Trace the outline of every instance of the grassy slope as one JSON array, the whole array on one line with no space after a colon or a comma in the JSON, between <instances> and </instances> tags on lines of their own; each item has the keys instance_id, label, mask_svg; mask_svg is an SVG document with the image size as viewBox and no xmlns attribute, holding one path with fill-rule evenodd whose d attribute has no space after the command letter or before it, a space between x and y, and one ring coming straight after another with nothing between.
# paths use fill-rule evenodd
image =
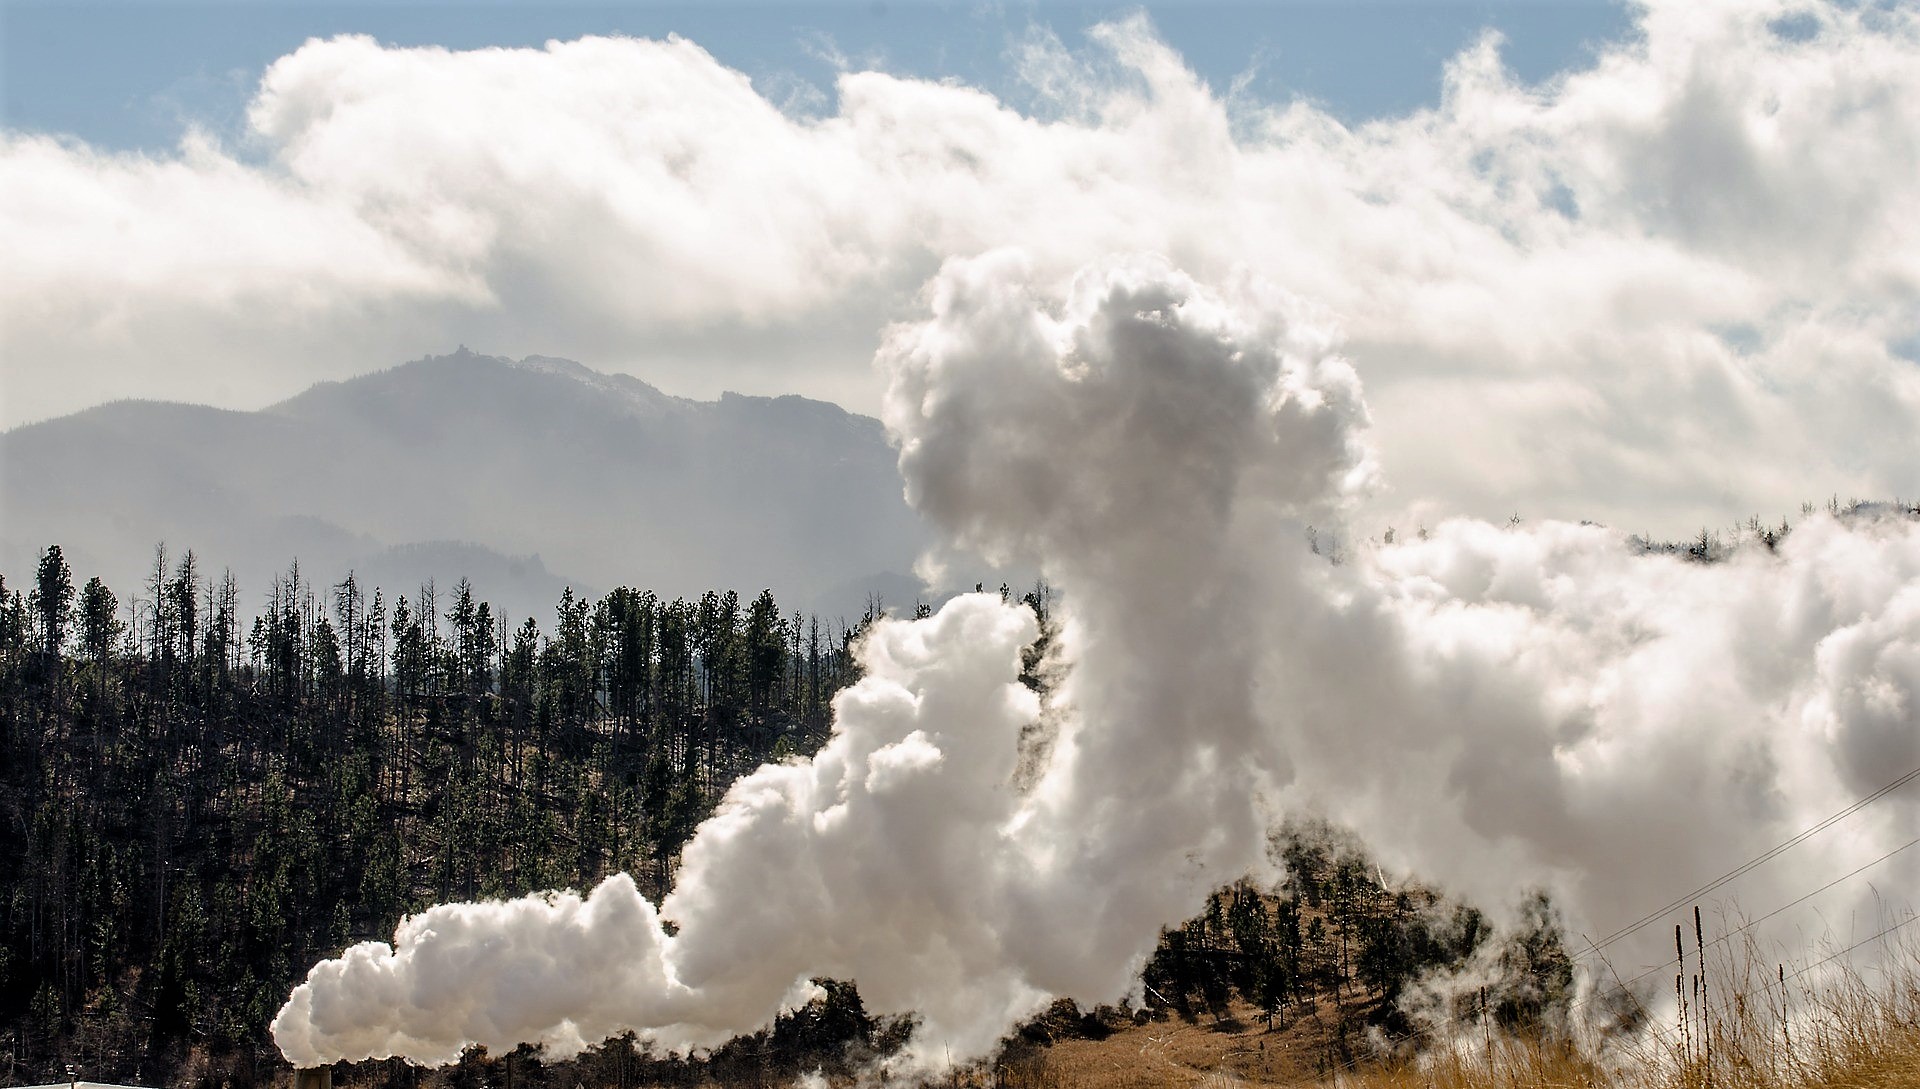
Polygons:
<instances>
[{"instance_id":1,"label":"grassy slope","mask_svg":"<svg viewBox=\"0 0 1920 1089\"><path fill-rule=\"evenodd\" d=\"M1251 1008L1235 1007L1221 1017L1171 1018L1120 1025L1104 1039L1076 1038L1012 1049L995 1068L960 1082L1014 1089L1058 1089L1261 1086L1337 1086L1341 1089L1855 1089L1909 1089L1920 1086L1920 950L1905 949L1869 979L1850 974L1828 985L1791 994L1791 1015L1782 1017L1781 991L1761 974L1742 973L1732 997L1704 1026L1696 1016L1683 1036L1680 1025L1664 1026L1592 1053L1566 1045L1506 1037L1471 1029L1411 1060L1337 1062L1332 1010L1315 1010L1270 1033Z\"/></svg>"}]
</instances>

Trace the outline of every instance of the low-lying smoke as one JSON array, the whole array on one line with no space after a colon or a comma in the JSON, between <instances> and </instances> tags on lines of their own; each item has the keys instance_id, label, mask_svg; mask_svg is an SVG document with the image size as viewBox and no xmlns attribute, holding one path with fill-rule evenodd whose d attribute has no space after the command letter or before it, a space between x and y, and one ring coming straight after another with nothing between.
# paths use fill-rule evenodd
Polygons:
<instances>
[{"instance_id":1,"label":"low-lying smoke","mask_svg":"<svg viewBox=\"0 0 1920 1089\"><path fill-rule=\"evenodd\" d=\"M1267 834L1284 812L1310 807L1357 829L1388 862L1495 906L1547 887L1578 929L1603 933L1742 861L1920 761L1920 522L1812 518L1772 550L1753 546L1714 566L1635 554L1618 532L1595 526L1448 523L1396 545L1359 542L1342 517L1375 482L1361 385L1313 309L1250 278L1209 290L1158 259L1109 260L1056 286L1013 252L949 263L928 290L929 318L891 330L879 358L891 381L886 407L909 497L962 551L1040 566L1066 593L1049 707L1018 682L1021 649L1037 634L1031 614L988 595L961 596L927 620L877 624L863 649L867 676L837 699L835 736L814 759L767 766L739 781L687 847L676 886L656 911L621 874L591 892L436 907L403 923L392 945L367 942L315 967L273 1024L282 1051L298 1065L394 1055L442 1064L467 1047L539 1043L560 1056L626 1030L657 1049L700 1049L767 1024L822 976L856 979L869 1010L921 1017L904 1062L921 1070L989 1054L1009 1026L1059 995L1100 1002L1128 993L1162 926L1191 915L1211 888L1248 873L1271 876ZM1747 909L1767 910L1915 834L1913 798L1893 796L1737 887Z\"/></svg>"}]
</instances>

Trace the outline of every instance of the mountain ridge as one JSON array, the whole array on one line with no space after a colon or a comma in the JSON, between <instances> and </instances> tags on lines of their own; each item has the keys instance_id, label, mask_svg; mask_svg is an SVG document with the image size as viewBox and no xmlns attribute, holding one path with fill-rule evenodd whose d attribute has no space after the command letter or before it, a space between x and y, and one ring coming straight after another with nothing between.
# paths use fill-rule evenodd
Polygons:
<instances>
[{"instance_id":1,"label":"mountain ridge","mask_svg":"<svg viewBox=\"0 0 1920 1089\"><path fill-rule=\"evenodd\" d=\"M239 411L176 401L124 400L0 432L0 569L25 580L41 547L60 542L82 576L99 573L126 598L136 591L157 542L198 549L204 563L233 567L244 591L259 590L294 557L318 578L337 579L354 567L383 567L399 580L462 576L444 550L413 566L387 553L413 545L461 542L473 566L514 571L514 560L540 556L542 575L526 585L475 588L521 616L551 611L552 579L583 592L634 583L674 596L712 588L775 589L784 602L858 614L858 601L817 601L871 577L908 568L928 536L902 497L891 448L879 422L806 397L726 394L711 402L674 397L633 376L608 374L557 356L507 358L462 349L323 384L256 411Z\"/></svg>"}]
</instances>

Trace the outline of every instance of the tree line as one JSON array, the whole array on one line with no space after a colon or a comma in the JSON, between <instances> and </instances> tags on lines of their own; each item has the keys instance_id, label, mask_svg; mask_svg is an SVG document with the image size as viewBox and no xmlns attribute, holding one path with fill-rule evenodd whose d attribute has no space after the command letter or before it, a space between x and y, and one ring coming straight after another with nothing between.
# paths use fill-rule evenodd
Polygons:
<instances>
[{"instance_id":1,"label":"tree line","mask_svg":"<svg viewBox=\"0 0 1920 1089\"><path fill-rule=\"evenodd\" d=\"M854 645L880 604L850 624L782 611L769 590L745 600L730 590L672 599L625 586L594 600L564 592L550 624L505 621L467 580L390 597L352 575L317 586L297 563L273 579L258 615L242 619L232 576L211 576L195 554L157 555L142 591L129 604L97 577L80 585L55 545L23 588L0 578L0 924L0 1078L59 1081L68 1062L95 1080L253 1084L278 1066L265 1027L306 965L357 940L388 937L400 916L437 902L588 885L625 869L657 900L670 887L679 850L735 778L766 761L815 751L829 734L832 696L859 676Z\"/></svg>"},{"instance_id":2,"label":"tree line","mask_svg":"<svg viewBox=\"0 0 1920 1089\"><path fill-rule=\"evenodd\" d=\"M210 575L195 554L157 555L139 594L125 602L97 577L79 585L58 546L47 548L26 587L0 580L0 928L0 1077L8 1084L61 1080L69 1063L88 1079L238 1088L286 1076L266 1026L306 967L356 941L388 938L400 917L434 903L591 885L623 869L657 902L671 887L679 850L737 777L769 760L813 754L830 734L832 696L859 678L856 642L881 613L876 601L851 624L781 610L768 590L746 602L729 590L670 600L625 586L592 600L565 590L550 625L502 618L466 579L395 596L346 576L317 586L296 562L270 582L258 613L242 620L234 578ZM1330 1013L1340 1033L1406 1029L1396 999L1416 979L1496 950L1508 987L1492 999L1502 1023L1534 1023L1564 1004L1571 977L1549 904L1530 905L1532 925L1498 936L1479 913L1413 886L1390 888L1355 844L1323 826L1298 825L1275 837L1280 889L1240 882L1213 893L1200 916L1166 932L1144 973L1146 1013L1224 1017L1237 1000L1274 1025ZM342 1084L432 1086L747 1083L851 1066L901 1043L908 1024L868 1018L853 983L823 981L826 997L696 1064L644 1058L618 1040L569 1064L543 1064L533 1053L469 1058L451 1070L425 1073L395 1062L340 1073ZM1024 655L1023 681L1040 689L1052 626L1050 591L1040 585L1020 599L1040 618L1042 639Z\"/></svg>"}]
</instances>

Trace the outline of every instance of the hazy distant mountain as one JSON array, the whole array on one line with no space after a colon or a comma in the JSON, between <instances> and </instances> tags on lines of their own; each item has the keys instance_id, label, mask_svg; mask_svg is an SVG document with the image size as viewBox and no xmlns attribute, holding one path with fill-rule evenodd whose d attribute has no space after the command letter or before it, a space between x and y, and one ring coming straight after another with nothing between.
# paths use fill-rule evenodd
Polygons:
<instances>
[{"instance_id":1,"label":"hazy distant mountain","mask_svg":"<svg viewBox=\"0 0 1920 1089\"><path fill-rule=\"evenodd\" d=\"M748 595L770 586L785 605L857 613L863 585L896 586L926 537L905 501L880 423L801 397L723 396L716 403L673 398L634 378L602 374L570 361L535 356L518 362L462 350L347 381L322 384L269 409L244 413L173 403L119 402L0 434L0 570L23 585L46 543L62 543L79 579L100 573L125 601L138 591L158 541L176 553L191 546L212 570L232 566L244 592L257 590L297 555L306 574L328 582L355 568L364 582L411 594L421 579L470 577L480 592L516 617L537 613L545 625L565 583L591 593L626 582L672 595L729 587Z\"/></svg>"}]
</instances>

